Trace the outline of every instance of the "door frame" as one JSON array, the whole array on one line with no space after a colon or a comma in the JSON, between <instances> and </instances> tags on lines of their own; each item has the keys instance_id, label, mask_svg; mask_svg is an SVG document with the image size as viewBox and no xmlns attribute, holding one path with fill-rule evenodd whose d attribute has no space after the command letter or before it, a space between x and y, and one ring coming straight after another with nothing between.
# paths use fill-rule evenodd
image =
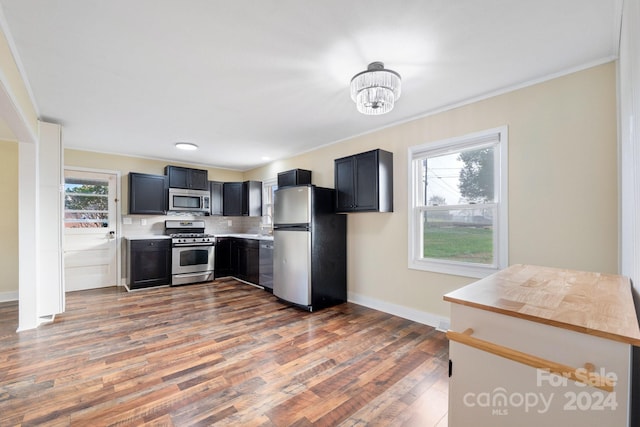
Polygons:
<instances>
[{"instance_id":1,"label":"door frame","mask_svg":"<svg viewBox=\"0 0 640 427\"><path fill-rule=\"evenodd\" d=\"M63 176L65 171L74 171L96 173L111 174L116 175L116 197L115 218L116 240L116 284L118 287L123 286L122 272L121 268L122 264L122 240L121 219L122 215L121 210L122 203L121 192L121 172L116 170L99 169L68 165L65 165L63 171ZM62 228L64 231L64 214L62 220ZM63 242L61 243L64 249L64 233L62 233ZM63 213L64 211L64 204L63 206Z\"/></svg>"}]
</instances>

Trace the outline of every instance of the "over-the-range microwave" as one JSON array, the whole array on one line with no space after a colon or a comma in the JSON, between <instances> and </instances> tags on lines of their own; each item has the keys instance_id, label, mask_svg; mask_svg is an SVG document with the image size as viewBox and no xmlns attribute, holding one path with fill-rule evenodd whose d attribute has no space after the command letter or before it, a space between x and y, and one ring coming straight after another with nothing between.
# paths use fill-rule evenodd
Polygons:
<instances>
[{"instance_id":1,"label":"over-the-range microwave","mask_svg":"<svg viewBox=\"0 0 640 427\"><path fill-rule=\"evenodd\" d=\"M210 213L210 192L203 190L194 190L175 188L169 188L169 211L195 212Z\"/></svg>"}]
</instances>

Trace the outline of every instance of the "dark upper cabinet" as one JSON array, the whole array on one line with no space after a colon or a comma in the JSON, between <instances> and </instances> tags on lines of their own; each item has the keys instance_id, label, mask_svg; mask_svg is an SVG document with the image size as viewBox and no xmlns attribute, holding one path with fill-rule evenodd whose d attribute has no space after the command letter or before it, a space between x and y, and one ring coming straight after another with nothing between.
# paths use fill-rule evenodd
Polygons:
<instances>
[{"instance_id":1,"label":"dark upper cabinet","mask_svg":"<svg viewBox=\"0 0 640 427\"><path fill-rule=\"evenodd\" d=\"M155 286L167 285L171 283L171 239L151 239L147 240L127 240L128 257L127 272L129 289L137 289Z\"/></svg>"},{"instance_id":2,"label":"dark upper cabinet","mask_svg":"<svg viewBox=\"0 0 640 427\"><path fill-rule=\"evenodd\" d=\"M211 210L210 214L219 216L223 215L223 182L211 181L209 182L210 196L210 200Z\"/></svg>"},{"instance_id":3,"label":"dark upper cabinet","mask_svg":"<svg viewBox=\"0 0 640 427\"><path fill-rule=\"evenodd\" d=\"M304 185L311 184L311 171L302 169L294 169L288 171L277 173L277 182L278 188L288 187L289 186Z\"/></svg>"},{"instance_id":4,"label":"dark upper cabinet","mask_svg":"<svg viewBox=\"0 0 640 427\"><path fill-rule=\"evenodd\" d=\"M175 166L165 166L165 175L167 175L169 180L169 188L177 188L199 190L209 190L208 171Z\"/></svg>"},{"instance_id":5,"label":"dark upper cabinet","mask_svg":"<svg viewBox=\"0 0 640 427\"><path fill-rule=\"evenodd\" d=\"M164 215L167 211L168 199L167 201L168 194L167 177L162 175L156 175L137 173L129 173L129 214Z\"/></svg>"},{"instance_id":6,"label":"dark upper cabinet","mask_svg":"<svg viewBox=\"0 0 640 427\"><path fill-rule=\"evenodd\" d=\"M244 182L225 182L223 185L223 216L262 216L262 182L258 181L246 181Z\"/></svg>"},{"instance_id":7,"label":"dark upper cabinet","mask_svg":"<svg viewBox=\"0 0 640 427\"><path fill-rule=\"evenodd\" d=\"M242 207L243 189L242 182L225 182L223 185L223 216L242 216Z\"/></svg>"},{"instance_id":8,"label":"dark upper cabinet","mask_svg":"<svg viewBox=\"0 0 640 427\"><path fill-rule=\"evenodd\" d=\"M336 211L343 212L353 208L355 196L354 179L354 160L352 156L349 157L335 160L334 167L334 172L336 200Z\"/></svg>"},{"instance_id":9,"label":"dark upper cabinet","mask_svg":"<svg viewBox=\"0 0 640 427\"><path fill-rule=\"evenodd\" d=\"M258 181L245 181L243 184L243 199L242 214L245 216L262 216L262 182Z\"/></svg>"},{"instance_id":10,"label":"dark upper cabinet","mask_svg":"<svg viewBox=\"0 0 640 427\"><path fill-rule=\"evenodd\" d=\"M366 152L342 158L335 160L335 167L334 171L336 195L336 211L341 213L354 212L393 212L393 154L383 150L377 149Z\"/></svg>"}]
</instances>

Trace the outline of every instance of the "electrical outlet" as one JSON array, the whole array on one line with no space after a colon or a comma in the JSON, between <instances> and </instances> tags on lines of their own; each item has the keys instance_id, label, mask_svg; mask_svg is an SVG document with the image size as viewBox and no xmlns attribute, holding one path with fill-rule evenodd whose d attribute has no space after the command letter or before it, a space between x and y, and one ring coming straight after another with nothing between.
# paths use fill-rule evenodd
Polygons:
<instances>
[{"instance_id":1,"label":"electrical outlet","mask_svg":"<svg viewBox=\"0 0 640 427\"><path fill-rule=\"evenodd\" d=\"M147 220L143 218L144 219L140 219L140 224L144 226L145 225L147 225Z\"/></svg>"},{"instance_id":2,"label":"electrical outlet","mask_svg":"<svg viewBox=\"0 0 640 427\"><path fill-rule=\"evenodd\" d=\"M232 220L229 219L227 222L228 223L228 227L232 227Z\"/></svg>"}]
</instances>

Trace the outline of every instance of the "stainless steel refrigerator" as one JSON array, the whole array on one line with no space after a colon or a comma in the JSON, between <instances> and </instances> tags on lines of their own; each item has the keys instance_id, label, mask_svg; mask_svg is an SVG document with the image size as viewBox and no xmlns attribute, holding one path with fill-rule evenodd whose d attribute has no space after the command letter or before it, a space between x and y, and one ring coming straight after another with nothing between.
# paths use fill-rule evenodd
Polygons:
<instances>
[{"instance_id":1,"label":"stainless steel refrigerator","mask_svg":"<svg viewBox=\"0 0 640 427\"><path fill-rule=\"evenodd\" d=\"M273 294L282 300L311 311L324 307L345 302L347 298L346 279L346 216L335 213L335 194L333 189L323 188L309 185L281 188L274 192L274 255Z\"/></svg>"}]
</instances>

